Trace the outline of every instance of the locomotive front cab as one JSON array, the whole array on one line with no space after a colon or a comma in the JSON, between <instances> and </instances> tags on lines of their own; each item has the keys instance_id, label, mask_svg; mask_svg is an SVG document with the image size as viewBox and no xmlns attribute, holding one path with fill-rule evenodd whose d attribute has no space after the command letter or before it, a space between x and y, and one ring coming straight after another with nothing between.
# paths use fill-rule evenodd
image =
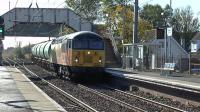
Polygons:
<instances>
[{"instance_id":1,"label":"locomotive front cab","mask_svg":"<svg viewBox=\"0 0 200 112\"><path fill-rule=\"evenodd\" d=\"M75 37L72 42L72 66L87 67L104 67L105 61L104 42L102 38L96 34L90 33L84 33L86 34L81 34Z\"/></svg>"}]
</instances>

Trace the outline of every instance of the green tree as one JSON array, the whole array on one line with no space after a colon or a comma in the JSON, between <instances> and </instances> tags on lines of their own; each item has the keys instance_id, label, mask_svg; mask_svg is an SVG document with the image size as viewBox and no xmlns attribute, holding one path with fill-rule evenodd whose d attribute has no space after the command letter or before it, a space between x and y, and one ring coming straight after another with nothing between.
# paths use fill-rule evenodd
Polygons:
<instances>
[{"instance_id":1,"label":"green tree","mask_svg":"<svg viewBox=\"0 0 200 112\"><path fill-rule=\"evenodd\" d=\"M35 45L31 45L29 42L29 45L24 46L22 49L22 53L25 54L31 54L31 48Z\"/></svg>"},{"instance_id":2,"label":"green tree","mask_svg":"<svg viewBox=\"0 0 200 112\"><path fill-rule=\"evenodd\" d=\"M188 7L181 9L175 9L174 14L172 19L172 23L174 31L174 32L176 36L175 36L178 41L182 40L183 44L185 43L185 45L183 45L187 50L190 44L190 41L194 35L195 33L199 31L199 25L200 27L199 21L197 17L194 17L193 11L192 11L191 7L188 6Z\"/></svg>"},{"instance_id":3,"label":"green tree","mask_svg":"<svg viewBox=\"0 0 200 112\"><path fill-rule=\"evenodd\" d=\"M132 5L130 4L135 2L133 1L135 0L96 0L88 2L88 0L66 0L67 5L72 8L75 12L79 13L83 17L88 18L93 21L100 17L97 16L101 16L102 20L104 20L106 26L104 30L102 28L102 31L107 31L108 29L112 31L114 37L123 37L124 43L130 43L132 42L133 28L133 12L134 10ZM152 28L152 27L151 23L145 20L141 19L139 19L139 34L140 40L144 41L146 39L144 36L144 31ZM89 12L90 13L85 13L85 12ZM92 17L91 15L92 13Z\"/></svg>"},{"instance_id":4,"label":"green tree","mask_svg":"<svg viewBox=\"0 0 200 112\"><path fill-rule=\"evenodd\" d=\"M67 0L65 1L67 5L67 6L71 8L78 14L83 18L91 22L94 22L92 21L96 20L97 16L98 16L99 4L99 0Z\"/></svg>"},{"instance_id":5,"label":"green tree","mask_svg":"<svg viewBox=\"0 0 200 112\"><path fill-rule=\"evenodd\" d=\"M158 5L153 5L147 4L146 6L145 4L140 12L140 17L145 20L146 20L152 24L153 24L154 27L163 26L164 22L163 20L165 20L162 18L166 18L164 14L163 16L161 15L164 11L164 8L163 10L161 6L157 4Z\"/></svg>"},{"instance_id":6,"label":"green tree","mask_svg":"<svg viewBox=\"0 0 200 112\"><path fill-rule=\"evenodd\" d=\"M111 28L114 33L114 36L123 37L124 43L130 43L132 42L133 32L133 15L134 11L133 6L129 4L131 2L127 0L114 0L116 1L111 0L109 1L105 0L104 4L106 4L104 7L104 13L107 14L107 19L106 17L107 22L107 26ZM139 19L139 30L138 37L139 35L139 40L144 41L145 41L146 37L144 37L144 31L152 28L152 24L149 22L140 18Z\"/></svg>"},{"instance_id":7,"label":"green tree","mask_svg":"<svg viewBox=\"0 0 200 112\"><path fill-rule=\"evenodd\" d=\"M20 42L16 48L15 47L14 54L15 54L14 56L15 60L16 58L20 58L24 59L24 55L21 47L21 43Z\"/></svg>"}]
</instances>

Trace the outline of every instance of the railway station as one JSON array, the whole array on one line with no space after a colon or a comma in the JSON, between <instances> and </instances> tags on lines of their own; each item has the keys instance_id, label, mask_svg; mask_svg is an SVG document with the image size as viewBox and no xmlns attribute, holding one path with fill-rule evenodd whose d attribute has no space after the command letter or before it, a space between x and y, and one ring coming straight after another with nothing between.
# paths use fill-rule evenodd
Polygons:
<instances>
[{"instance_id":1,"label":"railway station","mask_svg":"<svg viewBox=\"0 0 200 112\"><path fill-rule=\"evenodd\" d=\"M195 4L191 3L183 4L178 8L177 1L169 0L161 3L156 0L143 1L135 0L128 1L124 0L120 1L116 0L111 1L97 0L92 1L88 0L52 0L36 1L15 0L0 2L0 112L102 112L200 112L200 21L198 7L196 7L197 1L192 0Z\"/></svg>"}]
</instances>

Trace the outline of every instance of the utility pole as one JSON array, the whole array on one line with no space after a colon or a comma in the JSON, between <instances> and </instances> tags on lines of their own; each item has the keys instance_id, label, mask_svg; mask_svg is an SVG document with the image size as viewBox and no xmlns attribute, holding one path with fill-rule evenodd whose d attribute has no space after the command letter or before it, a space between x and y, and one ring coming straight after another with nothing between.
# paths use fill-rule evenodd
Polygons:
<instances>
[{"instance_id":1,"label":"utility pole","mask_svg":"<svg viewBox=\"0 0 200 112\"><path fill-rule=\"evenodd\" d=\"M9 12L10 10L10 0L9 2Z\"/></svg>"},{"instance_id":2,"label":"utility pole","mask_svg":"<svg viewBox=\"0 0 200 112\"><path fill-rule=\"evenodd\" d=\"M137 43L138 39L138 0L135 0L134 14L134 25L133 23L134 27L134 31L133 38L133 43Z\"/></svg>"},{"instance_id":3,"label":"utility pole","mask_svg":"<svg viewBox=\"0 0 200 112\"><path fill-rule=\"evenodd\" d=\"M123 24L122 37L122 43L123 45L123 41L125 38L125 30L126 18L126 14L125 16L126 12L126 6L124 1L123 3L123 7L122 11L123 15Z\"/></svg>"},{"instance_id":4,"label":"utility pole","mask_svg":"<svg viewBox=\"0 0 200 112\"><path fill-rule=\"evenodd\" d=\"M135 49L134 44L138 42L138 0L135 0L134 11L134 15L133 28L134 28L133 31L133 42L132 40L133 44L132 49L133 55L132 62L133 68L134 70L135 64Z\"/></svg>"}]
</instances>

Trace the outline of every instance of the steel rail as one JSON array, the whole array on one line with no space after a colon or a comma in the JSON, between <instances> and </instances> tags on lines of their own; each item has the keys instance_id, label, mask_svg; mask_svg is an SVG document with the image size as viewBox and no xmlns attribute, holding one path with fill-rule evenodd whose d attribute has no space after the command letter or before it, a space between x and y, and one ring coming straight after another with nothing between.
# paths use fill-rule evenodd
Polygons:
<instances>
[{"instance_id":1,"label":"steel rail","mask_svg":"<svg viewBox=\"0 0 200 112\"><path fill-rule=\"evenodd\" d=\"M185 112L187 111L177 108L176 108L172 106L167 105L162 103L151 100L137 95L132 94L127 92L121 91L121 90L110 87L109 86L101 85L102 86L109 89L113 90L120 93L130 97L134 97L145 101L148 102L161 106L167 108L171 109L178 112Z\"/></svg>"},{"instance_id":2,"label":"steel rail","mask_svg":"<svg viewBox=\"0 0 200 112\"><path fill-rule=\"evenodd\" d=\"M196 89L194 89L187 87L180 86L168 83L168 84L160 82L158 82L154 80L141 79L139 78L133 77L135 78L127 76L123 77L124 76L115 75L115 73L119 71L115 70L113 70L109 69L110 73L111 71L112 76L126 79L130 79L134 81L137 81L149 84L158 85L159 86L166 87L179 90L193 93L200 94L200 90ZM123 72L126 73L132 73L130 72L121 71L122 74Z\"/></svg>"},{"instance_id":3,"label":"steel rail","mask_svg":"<svg viewBox=\"0 0 200 112\"><path fill-rule=\"evenodd\" d=\"M8 63L9 66L13 66L5 59L3 59L3 63L4 62Z\"/></svg>"},{"instance_id":4,"label":"steel rail","mask_svg":"<svg viewBox=\"0 0 200 112\"><path fill-rule=\"evenodd\" d=\"M68 93L57 87L51 83L40 77L36 74L34 73L30 70L24 65L21 65L14 61L10 59L9 60L13 62L14 62L19 65L19 66L23 68L32 75L35 76L40 79L45 83L47 84L55 90L60 93L66 97L80 106L85 109L89 112L97 112L99 111L95 109L83 102L73 96Z\"/></svg>"},{"instance_id":5,"label":"steel rail","mask_svg":"<svg viewBox=\"0 0 200 112\"><path fill-rule=\"evenodd\" d=\"M111 101L116 103L120 105L130 109L134 111L147 112L147 111L132 105L117 99L105 94L92 89L80 84L78 84L79 87L91 92L104 98Z\"/></svg>"},{"instance_id":6,"label":"steel rail","mask_svg":"<svg viewBox=\"0 0 200 112\"><path fill-rule=\"evenodd\" d=\"M85 103L79 100L73 96L68 93L57 87L51 83L40 77L31 71L26 67L23 65L26 70L31 74L39 78L44 82L48 84L48 85L57 91L65 96L79 105L85 109L90 112L98 112L98 111Z\"/></svg>"}]
</instances>

